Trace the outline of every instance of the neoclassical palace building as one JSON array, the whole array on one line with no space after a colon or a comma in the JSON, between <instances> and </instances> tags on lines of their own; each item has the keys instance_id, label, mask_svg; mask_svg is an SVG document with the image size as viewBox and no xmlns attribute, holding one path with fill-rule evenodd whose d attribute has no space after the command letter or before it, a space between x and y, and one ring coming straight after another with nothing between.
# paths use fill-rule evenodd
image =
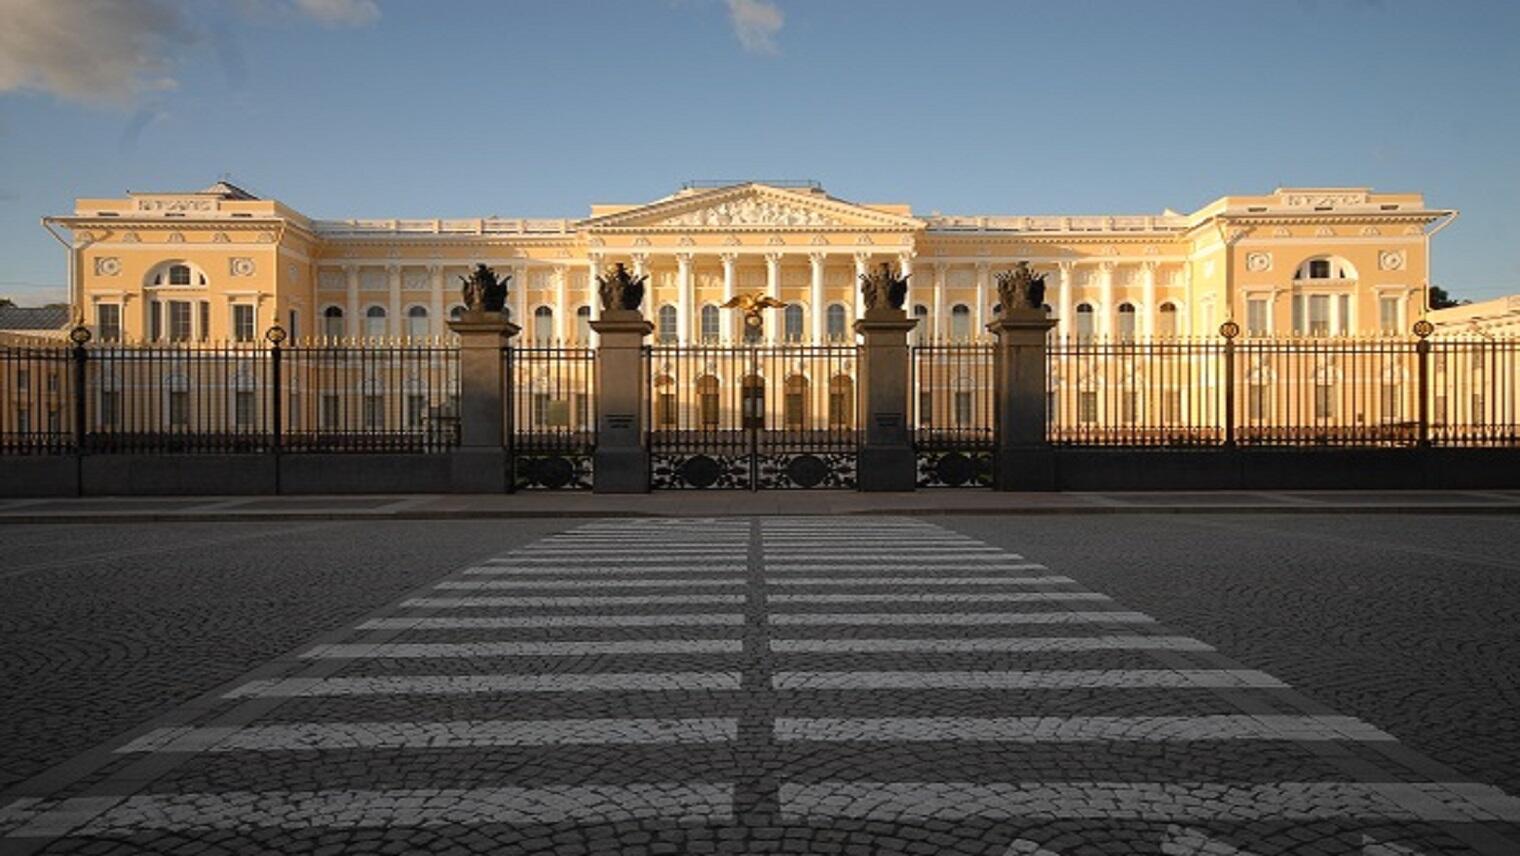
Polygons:
<instances>
[{"instance_id":1,"label":"neoclassical palace building","mask_svg":"<svg viewBox=\"0 0 1520 856\"><path fill-rule=\"evenodd\" d=\"M662 199L638 204L593 204L585 218L316 220L224 181L195 192L131 192L124 198L81 198L71 215L46 217L43 224L69 247L70 303L98 341L182 342L255 340L277 323L296 338L432 337L446 334L445 319L460 310L458 277L479 261L513 277L509 308L526 344L589 342L597 271L619 261L650 277L646 311L661 343L733 342L741 335L740 314L719 308L736 295L762 293L788 304L771 312L759 337L768 342L826 342L853 339L851 324L860 313L858 275L885 261L911 274L908 306L922 320L917 335L941 341L979 340L996 310L995 274L1023 259L1047 274L1047 304L1062 334L1119 339L1212 334L1224 320L1235 320L1247 335L1405 334L1426 312L1430 240L1456 213L1429 207L1419 193L1379 193L1363 188L1281 188L1267 195L1224 196L1194 212L1127 215L916 214L909 205L839 200L813 182L692 182Z\"/></svg>"}]
</instances>

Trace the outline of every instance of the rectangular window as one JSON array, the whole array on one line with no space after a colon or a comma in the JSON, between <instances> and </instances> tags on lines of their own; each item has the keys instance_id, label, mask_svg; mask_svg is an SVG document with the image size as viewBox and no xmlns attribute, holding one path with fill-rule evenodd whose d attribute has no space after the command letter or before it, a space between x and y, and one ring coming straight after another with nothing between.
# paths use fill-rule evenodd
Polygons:
<instances>
[{"instance_id":1,"label":"rectangular window","mask_svg":"<svg viewBox=\"0 0 1520 856\"><path fill-rule=\"evenodd\" d=\"M785 394L784 407L784 415L787 428L795 430L803 429L805 418L805 404L806 392L790 388Z\"/></svg>"},{"instance_id":2,"label":"rectangular window","mask_svg":"<svg viewBox=\"0 0 1520 856\"><path fill-rule=\"evenodd\" d=\"M966 427L972 424L974 410L972 392L968 390L956 390L954 394L954 424L958 427Z\"/></svg>"},{"instance_id":3,"label":"rectangular window","mask_svg":"<svg viewBox=\"0 0 1520 856\"><path fill-rule=\"evenodd\" d=\"M1078 395L1078 421L1084 423L1096 423L1098 418L1098 396L1096 391L1081 391Z\"/></svg>"},{"instance_id":4,"label":"rectangular window","mask_svg":"<svg viewBox=\"0 0 1520 856\"><path fill-rule=\"evenodd\" d=\"M254 306L245 304L232 305L232 316L233 338L240 342L251 342L254 338Z\"/></svg>"},{"instance_id":5,"label":"rectangular window","mask_svg":"<svg viewBox=\"0 0 1520 856\"><path fill-rule=\"evenodd\" d=\"M341 416L339 396L335 393L324 393L322 396L319 417L321 430L337 430L340 426Z\"/></svg>"},{"instance_id":6,"label":"rectangular window","mask_svg":"<svg viewBox=\"0 0 1520 856\"><path fill-rule=\"evenodd\" d=\"M30 376L29 369L17 369L16 377L18 389L27 390L30 385Z\"/></svg>"},{"instance_id":7,"label":"rectangular window","mask_svg":"<svg viewBox=\"0 0 1520 856\"><path fill-rule=\"evenodd\" d=\"M299 312L293 308L288 311L288 336L292 341L300 338Z\"/></svg>"},{"instance_id":8,"label":"rectangular window","mask_svg":"<svg viewBox=\"0 0 1520 856\"><path fill-rule=\"evenodd\" d=\"M1075 334L1079 342L1088 342L1093 338L1095 325L1094 320L1094 314L1090 308L1084 310L1080 307L1075 314Z\"/></svg>"},{"instance_id":9,"label":"rectangular window","mask_svg":"<svg viewBox=\"0 0 1520 856\"><path fill-rule=\"evenodd\" d=\"M1350 294L1337 295L1338 322L1335 333L1342 335L1352 333L1352 319L1351 315L1352 309Z\"/></svg>"},{"instance_id":10,"label":"rectangular window","mask_svg":"<svg viewBox=\"0 0 1520 856\"><path fill-rule=\"evenodd\" d=\"M46 381L46 390L50 393L57 393L59 390L59 377L58 372L54 371L47 374Z\"/></svg>"},{"instance_id":11,"label":"rectangular window","mask_svg":"<svg viewBox=\"0 0 1520 856\"><path fill-rule=\"evenodd\" d=\"M239 431L248 431L252 429L254 422L254 392L246 390L240 390L235 393L234 400L235 425Z\"/></svg>"},{"instance_id":12,"label":"rectangular window","mask_svg":"<svg viewBox=\"0 0 1520 856\"><path fill-rule=\"evenodd\" d=\"M105 428L118 428L121 423L121 397L119 392L115 390L102 390L100 397L100 410L99 421L101 426Z\"/></svg>"},{"instance_id":13,"label":"rectangular window","mask_svg":"<svg viewBox=\"0 0 1520 856\"><path fill-rule=\"evenodd\" d=\"M407 394L406 403L406 424L408 428L417 429L422 427L425 410L425 399L423 395L418 393Z\"/></svg>"},{"instance_id":14,"label":"rectangular window","mask_svg":"<svg viewBox=\"0 0 1520 856\"><path fill-rule=\"evenodd\" d=\"M1319 420L1327 420L1333 418L1334 414L1333 386L1327 382L1317 381L1314 387L1314 419Z\"/></svg>"},{"instance_id":15,"label":"rectangular window","mask_svg":"<svg viewBox=\"0 0 1520 856\"><path fill-rule=\"evenodd\" d=\"M366 430L382 430L385 426L385 420L384 399L382 395L368 394L363 397L363 423Z\"/></svg>"},{"instance_id":16,"label":"rectangular window","mask_svg":"<svg viewBox=\"0 0 1520 856\"><path fill-rule=\"evenodd\" d=\"M301 415L301 400L298 392L292 391L289 396L289 401L285 414L288 429L292 431L299 430L302 422Z\"/></svg>"},{"instance_id":17,"label":"rectangular window","mask_svg":"<svg viewBox=\"0 0 1520 856\"><path fill-rule=\"evenodd\" d=\"M210 301L199 301L199 334L198 339L201 341L207 341L210 336L210 328L211 306Z\"/></svg>"},{"instance_id":18,"label":"rectangular window","mask_svg":"<svg viewBox=\"0 0 1520 856\"><path fill-rule=\"evenodd\" d=\"M1303 335L1307 332L1306 305L1306 297L1302 295L1293 295L1292 300L1292 328L1295 335Z\"/></svg>"},{"instance_id":19,"label":"rectangular window","mask_svg":"<svg viewBox=\"0 0 1520 856\"><path fill-rule=\"evenodd\" d=\"M661 392L656 395L655 406L656 423L663 427L672 427L676 426L677 412L676 398L674 392Z\"/></svg>"},{"instance_id":20,"label":"rectangular window","mask_svg":"<svg viewBox=\"0 0 1520 856\"><path fill-rule=\"evenodd\" d=\"M171 342L189 342L192 334L191 305L190 301L169 301L169 338Z\"/></svg>"},{"instance_id":21,"label":"rectangular window","mask_svg":"<svg viewBox=\"0 0 1520 856\"><path fill-rule=\"evenodd\" d=\"M704 430L716 430L719 426L720 417L719 404L719 397L717 392L708 391L699 394L699 403L702 426Z\"/></svg>"},{"instance_id":22,"label":"rectangular window","mask_svg":"<svg viewBox=\"0 0 1520 856\"><path fill-rule=\"evenodd\" d=\"M701 338L708 343L718 340L720 333L720 312L714 307L704 307L701 313L700 323L701 327Z\"/></svg>"},{"instance_id":23,"label":"rectangular window","mask_svg":"<svg viewBox=\"0 0 1520 856\"><path fill-rule=\"evenodd\" d=\"M61 432L61 414L59 409L55 406L50 406L47 413L47 431L51 434L57 434Z\"/></svg>"},{"instance_id":24,"label":"rectangular window","mask_svg":"<svg viewBox=\"0 0 1520 856\"><path fill-rule=\"evenodd\" d=\"M1176 307L1169 303L1163 305L1157 316L1156 330L1158 336L1170 338L1176 336L1178 332L1177 315Z\"/></svg>"},{"instance_id":25,"label":"rectangular window","mask_svg":"<svg viewBox=\"0 0 1520 856\"><path fill-rule=\"evenodd\" d=\"M27 434L31 432L31 427L30 412L28 408L23 406L17 410L17 431L21 434Z\"/></svg>"},{"instance_id":26,"label":"rectangular window","mask_svg":"<svg viewBox=\"0 0 1520 856\"><path fill-rule=\"evenodd\" d=\"M1267 388L1265 384L1253 383L1248 386L1248 419L1255 422L1260 422L1266 419Z\"/></svg>"},{"instance_id":27,"label":"rectangular window","mask_svg":"<svg viewBox=\"0 0 1520 856\"><path fill-rule=\"evenodd\" d=\"M1252 336L1263 336L1269 334L1268 317L1268 300L1259 298L1247 299L1246 310L1246 334Z\"/></svg>"},{"instance_id":28,"label":"rectangular window","mask_svg":"<svg viewBox=\"0 0 1520 856\"><path fill-rule=\"evenodd\" d=\"M1134 388L1121 390L1120 399L1121 420L1126 423L1133 423L1137 421L1138 415L1138 393Z\"/></svg>"},{"instance_id":29,"label":"rectangular window","mask_svg":"<svg viewBox=\"0 0 1520 856\"><path fill-rule=\"evenodd\" d=\"M100 341L104 343L115 343L121 340L121 306L117 304L97 304L97 331Z\"/></svg>"},{"instance_id":30,"label":"rectangular window","mask_svg":"<svg viewBox=\"0 0 1520 856\"><path fill-rule=\"evenodd\" d=\"M1392 422L1397 420L1399 415L1399 389L1396 383L1384 383L1381 387L1380 412L1381 418L1386 422Z\"/></svg>"},{"instance_id":31,"label":"rectangular window","mask_svg":"<svg viewBox=\"0 0 1520 856\"><path fill-rule=\"evenodd\" d=\"M933 393L929 390L920 390L918 399L919 405L919 409L918 424L922 426L930 426L934 423L933 412Z\"/></svg>"},{"instance_id":32,"label":"rectangular window","mask_svg":"<svg viewBox=\"0 0 1520 856\"><path fill-rule=\"evenodd\" d=\"M1180 389L1169 389L1164 392L1163 403L1163 420L1168 424L1179 424L1183 421L1181 417L1182 409L1182 397Z\"/></svg>"},{"instance_id":33,"label":"rectangular window","mask_svg":"<svg viewBox=\"0 0 1520 856\"><path fill-rule=\"evenodd\" d=\"M1330 332L1330 295L1310 295L1308 299L1308 334L1312 336L1328 336Z\"/></svg>"},{"instance_id":34,"label":"rectangular window","mask_svg":"<svg viewBox=\"0 0 1520 856\"><path fill-rule=\"evenodd\" d=\"M1136 331L1136 320L1137 314L1132 307L1122 307L1117 314L1117 337L1119 341L1126 342L1132 341L1135 337Z\"/></svg>"},{"instance_id":35,"label":"rectangular window","mask_svg":"<svg viewBox=\"0 0 1520 856\"><path fill-rule=\"evenodd\" d=\"M169 421L171 428L182 429L188 427L189 403L189 391L170 391L168 400L169 408Z\"/></svg>"},{"instance_id":36,"label":"rectangular window","mask_svg":"<svg viewBox=\"0 0 1520 856\"><path fill-rule=\"evenodd\" d=\"M1379 314L1379 331L1385 334L1396 334L1400 332L1399 311L1399 298L1383 296L1378 299Z\"/></svg>"},{"instance_id":37,"label":"rectangular window","mask_svg":"<svg viewBox=\"0 0 1520 856\"><path fill-rule=\"evenodd\" d=\"M789 342L800 342L803 337L804 316L800 308L794 306L785 311L783 317L783 328L785 340Z\"/></svg>"}]
</instances>

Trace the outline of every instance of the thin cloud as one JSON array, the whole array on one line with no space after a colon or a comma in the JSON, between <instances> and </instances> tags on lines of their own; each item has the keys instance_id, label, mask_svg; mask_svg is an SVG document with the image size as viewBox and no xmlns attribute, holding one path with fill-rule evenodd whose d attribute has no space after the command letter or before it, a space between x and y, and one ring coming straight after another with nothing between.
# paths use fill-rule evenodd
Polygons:
<instances>
[{"instance_id":1,"label":"thin cloud","mask_svg":"<svg viewBox=\"0 0 1520 856\"><path fill-rule=\"evenodd\" d=\"M177 86L166 58L197 39L177 7L161 0L0 0L0 91L27 89L48 92L66 99L91 103L127 104L143 92L168 90Z\"/></svg>"},{"instance_id":2,"label":"thin cloud","mask_svg":"<svg viewBox=\"0 0 1520 856\"><path fill-rule=\"evenodd\" d=\"M784 23L784 16L779 8L767 0L726 0L729 12L731 26L743 49L751 54L772 55L779 53L776 37Z\"/></svg>"},{"instance_id":3,"label":"thin cloud","mask_svg":"<svg viewBox=\"0 0 1520 856\"><path fill-rule=\"evenodd\" d=\"M362 26L372 23L380 17L380 10L375 0L295 0L295 6L299 11L324 24L343 26Z\"/></svg>"}]
</instances>

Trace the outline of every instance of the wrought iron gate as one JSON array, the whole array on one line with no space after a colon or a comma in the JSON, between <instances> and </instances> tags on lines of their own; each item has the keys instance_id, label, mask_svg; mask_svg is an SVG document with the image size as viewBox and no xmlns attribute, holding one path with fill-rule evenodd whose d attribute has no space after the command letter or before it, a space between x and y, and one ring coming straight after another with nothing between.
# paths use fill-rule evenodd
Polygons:
<instances>
[{"instance_id":1,"label":"wrought iron gate","mask_svg":"<svg viewBox=\"0 0 1520 856\"><path fill-rule=\"evenodd\" d=\"M515 347L503 349L505 389L506 428L514 489L591 489L596 441L595 350L587 347Z\"/></svg>"},{"instance_id":2,"label":"wrought iron gate","mask_svg":"<svg viewBox=\"0 0 1520 856\"><path fill-rule=\"evenodd\" d=\"M654 346L646 350L651 478L653 488L717 488L742 489L855 488L858 441L856 405L857 349L852 345L826 346L793 345L751 346Z\"/></svg>"},{"instance_id":3,"label":"wrought iron gate","mask_svg":"<svg viewBox=\"0 0 1520 856\"><path fill-rule=\"evenodd\" d=\"M993 487L996 440L996 349L989 344L952 343L915 345L912 349L914 436L917 487Z\"/></svg>"}]
</instances>

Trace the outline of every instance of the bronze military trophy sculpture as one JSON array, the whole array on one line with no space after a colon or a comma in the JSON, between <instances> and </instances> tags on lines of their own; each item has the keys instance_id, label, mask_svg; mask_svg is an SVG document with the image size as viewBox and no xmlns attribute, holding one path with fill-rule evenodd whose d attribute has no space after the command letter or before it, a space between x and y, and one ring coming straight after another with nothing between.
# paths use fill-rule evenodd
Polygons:
<instances>
[{"instance_id":1,"label":"bronze military trophy sculpture","mask_svg":"<svg viewBox=\"0 0 1520 856\"><path fill-rule=\"evenodd\" d=\"M864 306L867 311L875 309L902 309L906 298L909 275L898 276L894 273L890 264L884 261L875 272L860 274L860 280Z\"/></svg>"},{"instance_id":2,"label":"bronze military trophy sculpture","mask_svg":"<svg viewBox=\"0 0 1520 856\"><path fill-rule=\"evenodd\" d=\"M604 312L624 310L637 311L642 302L647 275L635 276L628 270L622 262L617 262L613 269L604 275L597 276L599 298Z\"/></svg>"},{"instance_id":3,"label":"bronze military trophy sculpture","mask_svg":"<svg viewBox=\"0 0 1520 856\"><path fill-rule=\"evenodd\" d=\"M469 276L459 276L462 286L462 298L467 310L472 313L491 312L502 312L506 304L510 275L498 277L492 268L483 263L479 263Z\"/></svg>"},{"instance_id":4,"label":"bronze military trophy sculpture","mask_svg":"<svg viewBox=\"0 0 1520 856\"><path fill-rule=\"evenodd\" d=\"M1001 309L999 314L1006 314L1014 310L1033 309L1038 310L1043 308L1045 288L1045 274L1035 274L1027 261L1019 261L1012 270L996 273L996 280Z\"/></svg>"}]
</instances>

